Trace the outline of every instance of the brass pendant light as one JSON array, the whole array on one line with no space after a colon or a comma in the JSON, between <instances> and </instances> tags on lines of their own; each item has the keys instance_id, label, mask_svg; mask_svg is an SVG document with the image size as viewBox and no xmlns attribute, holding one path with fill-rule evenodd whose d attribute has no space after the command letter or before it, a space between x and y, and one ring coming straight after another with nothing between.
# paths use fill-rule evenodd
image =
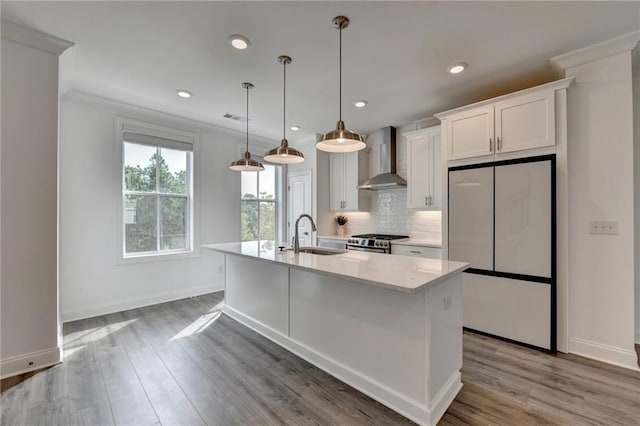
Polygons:
<instances>
[{"instance_id":1,"label":"brass pendant light","mask_svg":"<svg viewBox=\"0 0 640 426\"><path fill-rule=\"evenodd\" d=\"M316 144L318 150L329 152L351 152L358 151L366 147L363 137L359 134L346 129L342 117L342 30L348 27L349 23L349 19L345 16L337 16L332 20L333 26L339 30L340 36L339 85L339 106L340 116L335 129L324 134Z\"/></svg>"},{"instance_id":2,"label":"brass pendant light","mask_svg":"<svg viewBox=\"0 0 640 426\"><path fill-rule=\"evenodd\" d=\"M246 171L244 172L254 171L258 172L264 170L264 166L259 162L251 158L251 155L249 151L249 90L255 86L249 82L243 82L242 87L247 90L246 98L247 96L246 105L246 118L247 122L246 129L246 151L243 158L232 162L229 169L236 171Z\"/></svg>"},{"instance_id":3,"label":"brass pendant light","mask_svg":"<svg viewBox=\"0 0 640 426\"><path fill-rule=\"evenodd\" d=\"M264 159L270 163L289 164L300 163L304 161L304 154L294 148L288 146L288 142L286 138L286 65L291 63L293 61L289 56L283 55L278 57L278 62L283 64L284 74L284 87L283 91L284 95L283 108L283 138L279 146L270 150L265 154Z\"/></svg>"}]
</instances>

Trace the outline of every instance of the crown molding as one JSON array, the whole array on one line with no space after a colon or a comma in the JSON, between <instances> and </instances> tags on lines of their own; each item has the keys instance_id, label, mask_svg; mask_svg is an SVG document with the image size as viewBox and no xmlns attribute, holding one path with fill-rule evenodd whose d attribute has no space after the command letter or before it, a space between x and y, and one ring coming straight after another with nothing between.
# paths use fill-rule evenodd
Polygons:
<instances>
[{"instance_id":1,"label":"crown molding","mask_svg":"<svg viewBox=\"0 0 640 426\"><path fill-rule=\"evenodd\" d=\"M623 52L633 50L640 40L640 30L638 30L612 39L556 56L550 59L551 64L556 75L560 78L565 77L565 71L569 68L581 65Z\"/></svg>"},{"instance_id":2,"label":"crown molding","mask_svg":"<svg viewBox=\"0 0 640 426\"><path fill-rule=\"evenodd\" d=\"M1 38L7 40L14 42L47 52L52 54L59 55L70 47L74 46L74 43L50 35L25 26L21 25L2 19L0 24L1 28Z\"/></svg>"}]
</instances>

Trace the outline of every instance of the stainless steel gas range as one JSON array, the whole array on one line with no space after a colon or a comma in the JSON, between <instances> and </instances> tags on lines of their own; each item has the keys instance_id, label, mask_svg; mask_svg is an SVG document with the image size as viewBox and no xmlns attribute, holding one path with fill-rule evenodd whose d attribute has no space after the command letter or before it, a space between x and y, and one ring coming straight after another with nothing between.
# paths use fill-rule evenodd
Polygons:
<instances>
[{"instance_id":1,"label":"stainless steel gas range","mask_svg":"<svg viewBox=\"0 0 640 426\"><path fill-rule=\"evenodd\" d=\"M347 249L349 250L373 252L389 254L391 253L391 241L394 240L408 239L410 236L402 235L378 234L364 234L360 235L354 235L347 240Z\"/></svg>"}]
</instances>

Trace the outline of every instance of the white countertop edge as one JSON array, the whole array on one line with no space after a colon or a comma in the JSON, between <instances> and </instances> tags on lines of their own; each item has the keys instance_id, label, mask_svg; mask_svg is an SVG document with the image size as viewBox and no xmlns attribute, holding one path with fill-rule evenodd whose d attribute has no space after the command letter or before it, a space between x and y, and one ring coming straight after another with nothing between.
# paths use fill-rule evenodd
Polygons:
<instances>
[{"instance_id":1,"label":"white countertop edge","mask_svg":"<svg viewBox=\"0 0 640 426\"><path fill-rule=\"evenodd\" d=\"M419 292L422 289L437 284L455 274L459 273L468 268L469 264L460 262L453 262L461 265L438 277L429 279L430 280L414 287L410 287L358 277L336 273L322 269L310 267L303 265L293 264L285 262L230 250L219 247L214 243L209 245L203 245L200 247L227 254L240 256L264 262L278 264L283 266L335 277L341 279L357 283L369 285L410 294ZM318 255L303 253L298 253L298 256L316 256ZM376 255L389 256L385 254L370 253ZM451 261L441 260L445 263ZM417 258L408 258L411 259L419 259ZM334 256L341 256L339 254Z\"/></svg>"},{"instance_id":2,"label":"white countertop edge","mask_svg":"<svg viewBox=\"0 0 640 426\"><path fill-rule=\"evenodd\" d=\"M415 238L410 238L406 239L392 240L389 242L393 245L402 245L415 246L428 247L441 248L442 244L440 240L435 240ZM317 235L316 239L322 239L331 240L342 241L346 242L352 236L348 235L343 236L331 235Z\"/></svg>"},{"instance_id":3,"label":"white countertop edge","mask_svg":"<svg viewBox=\"0 0 640 426\"><path fill-rule=\"evenodd\" d=\"M319 239L327 239L343 241L347 242L346 241L352 236L348 235L342 235L344 236L335 235L317 235L316 238Z\"/></svg>"}]
</instances>

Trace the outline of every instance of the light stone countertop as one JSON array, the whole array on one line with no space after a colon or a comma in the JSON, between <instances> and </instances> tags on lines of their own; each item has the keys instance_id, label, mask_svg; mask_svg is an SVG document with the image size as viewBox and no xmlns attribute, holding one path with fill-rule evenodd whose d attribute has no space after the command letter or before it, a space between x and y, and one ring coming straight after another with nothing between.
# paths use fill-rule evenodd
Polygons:
<instances>
[{"instance_id":1,"label":"light stone countertop","mask_svg":"<svg viewBox=\"0 0 640 426\"><path fill-rule=\"evenodd\" d=\"M418 246L441 248L442 244L441 240L431 239L410 238L406 239L392 240L389 242L392 244ZM335 235L318 235L317 238L320 239L326 239L342 241L346 241L352 236L348 235L341 236Z\"/></svg>"},{"instance_id":2,"label":"light stone countertop","mask_svg":"<svg viewBox=\"0 0 640 426\"><path fill-rule=\"evenodd\" d=\"M357 251L348 251L344 253L333 255L319 255L303 253L296 254L291 251L278 252L278 244L272 241L253 241L202 245L205 248L224 253L232 254L280 264L290 267L333 276L340 278L375 286L408 293L414 293L426 286L433 285L446 279L452 275L460 272L469 267L468 263L426 258L401 256L392 256L385 254Z\"/></svg>"}]
</instances>

